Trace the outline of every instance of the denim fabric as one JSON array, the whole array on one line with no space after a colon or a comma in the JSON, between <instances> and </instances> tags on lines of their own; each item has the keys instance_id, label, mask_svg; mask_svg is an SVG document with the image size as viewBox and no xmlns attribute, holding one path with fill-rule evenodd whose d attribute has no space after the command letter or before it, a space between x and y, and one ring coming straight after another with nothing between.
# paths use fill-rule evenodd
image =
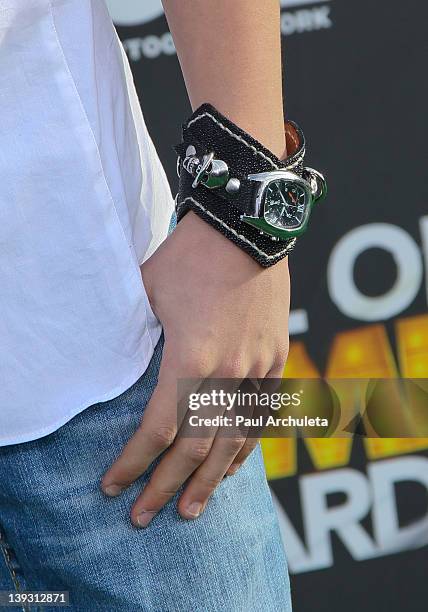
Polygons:
<instances>
[{"instance_id":1,"label":"denim fabric","mask_svg":"<svg viewBox=\"0 0 428 612\"><path fill-rule=\"evenodd\" d=\"M69 590L73 611L211 612L289 612L291 608L287 568L275 514L265 476L260 448L256 450L235 476L225 479L214 495L202 517L192 523L181 519L176 510L177 497L159 513L145 531L132 528L129 518L130 505L148 479L151 470L120 497L115 499L107 499L99 489L100 479L139 424L142 413L156 383L162 348L161 341L145 374L135 385L116 399L90 407L54 433L37 441L0 448L0 590ZM45 607L48 611L61 608Z\"/></svg>"}]
</instances>

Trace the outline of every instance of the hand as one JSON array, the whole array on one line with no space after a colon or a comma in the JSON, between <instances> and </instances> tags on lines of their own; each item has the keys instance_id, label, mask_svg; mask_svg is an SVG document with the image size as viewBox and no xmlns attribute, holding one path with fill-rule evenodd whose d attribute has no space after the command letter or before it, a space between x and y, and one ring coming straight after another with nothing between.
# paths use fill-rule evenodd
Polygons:
<instances>
[{"instance_id":1,"label":"hand","mask_svg":"<svg viewBox=\"0 0 428 612\"><path fill-rule=\"evenodd\" d=\"M257 440L219 436L214 430L211 436L198 439L177 437L177 379L182 378L248 378L281 377L288 350L289 278L287 259L266 270L190 211L159 249L142 267L143 280L153 309L164 327L165 343L158 384L144 413L141 425L102 480L102 488L107 495L116 495L140 477L160 454L167 450L131 511L131 520L135 526L146 527L155 514L171 499L184 482L188 482L179 500L178 511L184 519L194 519L204 511L210 497L225 475L234 474L256 445Z\"/></svg>"}]
</instances>

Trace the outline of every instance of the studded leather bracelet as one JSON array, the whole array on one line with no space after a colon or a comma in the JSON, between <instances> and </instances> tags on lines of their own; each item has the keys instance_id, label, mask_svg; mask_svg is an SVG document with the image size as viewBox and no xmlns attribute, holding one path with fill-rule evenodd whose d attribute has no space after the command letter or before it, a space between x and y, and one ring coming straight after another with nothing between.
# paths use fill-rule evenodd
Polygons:
<instances>
[{"instance_id":1,"label":"studded leather bracelet","mask_svg":"<svg viewBox=\"0 0 428 612\"><path fill-rule=\"evenodd\" d=\"M178 223L190 209L215 228L264 267L273 265L288 255L294 247L298 236L305 233L313 205L326 195L326 184L323 176L313 169L304 167L305 141L302 131L294 122L286 122L285 127L288 156L285 160L280 160L256 140L207 103L196 110L182 128L182 142L175 147L178 155L179 190L176 201Z\"/></svg>"}]
</instances>

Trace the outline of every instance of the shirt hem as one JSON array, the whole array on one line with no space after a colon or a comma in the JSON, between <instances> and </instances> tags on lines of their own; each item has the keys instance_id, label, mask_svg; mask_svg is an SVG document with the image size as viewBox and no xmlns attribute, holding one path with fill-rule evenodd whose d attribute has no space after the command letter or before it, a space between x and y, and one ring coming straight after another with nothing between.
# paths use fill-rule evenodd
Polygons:
<instances>
[{"instance_id":1,"label":"shirt hem","mask_svg":"<svg viewBox=\"0 0 428 612\"><path fill-rule=\"evenodd\" d=\"M83 412L95 404L106 402L115 399L131 387L143 376L147 369L153 356L156 345L160 338L162 329L160 327L156 344L149 333L149 337L151 346L151 351L145 355L145 358L140 366L134 370L132 374L121 383L108 392L87 401L84 404L68 413L54 423L39 430L17 436L12 439L0 440L0 448L28 442L32 442L45 437L55 432L70 421L76 416Z\"/></svg>"}]
</instances>

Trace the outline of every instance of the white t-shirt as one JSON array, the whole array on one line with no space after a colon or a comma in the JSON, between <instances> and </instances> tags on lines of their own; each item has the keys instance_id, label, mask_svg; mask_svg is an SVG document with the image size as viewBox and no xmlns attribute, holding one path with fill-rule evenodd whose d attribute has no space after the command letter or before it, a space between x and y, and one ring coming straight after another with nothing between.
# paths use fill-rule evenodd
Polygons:
<instances>
[{"instance_id":1,"label":"white t-shirt","mask_svg":"<svg viewBox=\"0 0 428 612\"><path fill-rule=\"evenodd\" d=\"M103 0L0 0L0 446L32 440L50 433L90 405L116 397L132 385L145 371L162 329L151 311L138 266L151 255L166 236L174 204L164 171L146 129L127 60Z\"/></svg>"}]
</instances>

